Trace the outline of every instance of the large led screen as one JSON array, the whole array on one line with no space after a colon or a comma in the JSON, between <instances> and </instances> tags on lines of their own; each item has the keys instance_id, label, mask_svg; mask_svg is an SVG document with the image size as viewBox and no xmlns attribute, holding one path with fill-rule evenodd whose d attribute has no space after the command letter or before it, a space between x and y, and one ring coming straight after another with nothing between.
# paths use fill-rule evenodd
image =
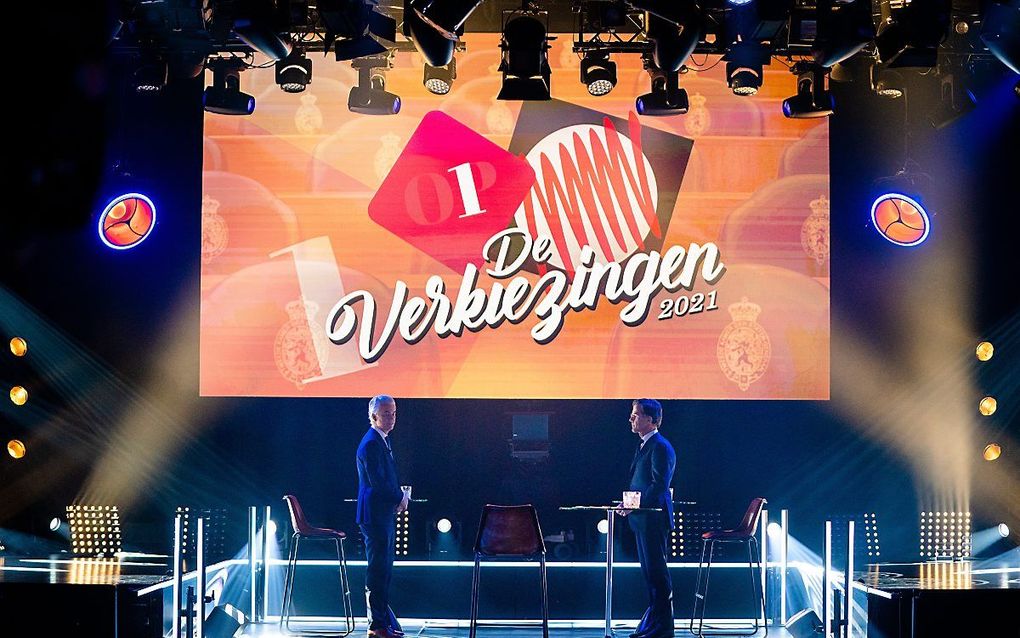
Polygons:
<instances>
[{"instance_id":1,"label":"large led screen","mask_svg":"<svg viewBox=\"0 0 1020 638\"><path fill-rule=\"evenodd\" d=\"M202 220L201 327L201 393L208 396L366 396L384 392L400 397L521 398L718 398L827 399L829 395L829 185L827 121L784 119L780 102L796 92L796 79L778 62L767 67L757 96L735 96L726 84L725 64L710 57L680 79L690 98L687 114L653 118L635 113L635 98L650 89L638 56L617 56L619 82L610 94L594 98L579 81L579 59L563 36L551 48L552 101L497 101L500 85L498 36L469 34L451 92L434 96L423 87L423 59L401 52L385 75L385 91L401 97L397 115L364 115L348 110L348 96L360 78L350 64L313 56L313 80L300 95L281 92L272 67L242 72L240 88L256 97L256 112L248 118L206 114Z\"/></svg>"}]
</instances>

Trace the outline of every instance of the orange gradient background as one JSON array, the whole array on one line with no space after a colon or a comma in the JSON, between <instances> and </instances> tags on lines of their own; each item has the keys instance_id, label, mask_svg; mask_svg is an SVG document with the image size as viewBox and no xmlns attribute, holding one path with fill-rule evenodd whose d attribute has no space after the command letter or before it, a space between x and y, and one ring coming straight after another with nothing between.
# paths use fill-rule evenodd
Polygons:
<instances>
[{"instance_id":1,"label":"orange gradient background","mask_svg":"<svg viewBox=\"0 0 1020 638\"><path fill-rule=\"evenodd\" d=\"M383 392L399 397L532 398L714 398L823 399L829 398L828 121L784 119L780 102L795 92L795 78L778 62L766 68L763 87L754 98L734 96L725 84L724 64L712 58L703 61L707 71L686 73L680 80L690 95L691 111L683 116L641 119L641 124L695 140L663 247L715 241L728 270L715 287L696 286L695 293L716 290L719 310L658 321L661 300L679 295L659 293L644 324L626 328L618 317L623 306L601 302L597 310L567 314L563 329L550 345L537 345L529 334L538 318L443 340L431 335L412 347L397 337L377 364L334 376L323 375L315 354L340 347L325 340L324 319L335 300L303 299L292 254L272 254L315 238L327 238L335 263L322 263L323 278L338 270L346 291L371 290L386 319L395 280L403 280L419 295L430 275L441 274L453 296L462 277L369 219L367 205L425 114L439 109L503 148L509 147L520 103L496 101L500 85L498 35L469 33L466 52L457 56L458 77L449 95L433 96L422 87L422 59L416 54L399 54L387 76L387 90L402 96L402 112L394 117L350 114L345 100L358 75L349 65L314 56L314 79L303 94L285 94L275 85L273 67L243 72L241 89L257 97L252 117L205 116L201 337L201 393L206 396L369 396ZM579 61L566 36L552 42L552 97L627 120L636 96L649 90L637 56L617 56L619 83L611 95L593 99L579 80ZM745 298L759 308L754 334L767 334L770 355L745 387L727 375L719 338L735 321L729 307ZM477 286L486 291L493 282L483 274Z\"/></svg>"}]
</instances>

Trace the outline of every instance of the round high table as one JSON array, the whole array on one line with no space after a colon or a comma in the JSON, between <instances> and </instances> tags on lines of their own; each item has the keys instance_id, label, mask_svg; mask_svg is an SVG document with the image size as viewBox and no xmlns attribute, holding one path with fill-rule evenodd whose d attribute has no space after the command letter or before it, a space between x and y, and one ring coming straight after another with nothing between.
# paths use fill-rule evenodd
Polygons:
<instances>
[{"instance_id":1,"label":"round high table","mask_svg":"<svg viewBox=\"0 0 1020 638\"><path fill-rule=\"evenodd\" d=\"M560 507L560 511L606 511L607 529L605 592L605 638L615 638L611 627L612 615L612 579L614 536L614 526L615 512L622 508L620 503L609 505L588 505L566 506ZM626 510L630 513L637 512L660 512L662 508L636 508Z\"/></svg>"}]
</instances>

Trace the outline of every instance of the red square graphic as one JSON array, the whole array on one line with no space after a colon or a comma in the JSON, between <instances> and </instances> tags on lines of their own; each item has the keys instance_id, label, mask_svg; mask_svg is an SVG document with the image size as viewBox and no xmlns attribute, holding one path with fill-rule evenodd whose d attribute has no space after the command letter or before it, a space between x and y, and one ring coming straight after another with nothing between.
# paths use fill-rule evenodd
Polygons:
<instances>
[{"instance_id":1,"label":"red square graphic","mask_svg":"<svg viewBox=\"0 0 1020 638\"><path fill-rule=\"evenodd\" d=\"M515 212L534 183L535 173L527 161L514 155L442 112L432 111L424 117L370 203L367 211L371 219L456 272L462 272L468 262L480 267L483 263L482 248L490 237L509 226Z\"/></svg>"}]
</instances>

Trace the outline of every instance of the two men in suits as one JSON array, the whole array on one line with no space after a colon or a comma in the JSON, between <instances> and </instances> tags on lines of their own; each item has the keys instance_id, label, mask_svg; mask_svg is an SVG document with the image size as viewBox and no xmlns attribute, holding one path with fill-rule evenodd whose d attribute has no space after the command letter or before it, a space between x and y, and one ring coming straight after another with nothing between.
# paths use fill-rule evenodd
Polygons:
<instances>
[{"instance_id":1,"label":"two men in suits","mask_svg":"<svg viewBox=\"0 0 1020 638\"><path fill-rule=\"evenodd\" d=\"M389 438L396 422L396 406L393 397L380 395L370 399L368 410L370 425L359 446L356 456L359 480L356 520L364 538L367 562L366 573L366 593L369 624L368 636L375 638L401 638L405 634L387 602L395 552L396 514L407 510L410 495L401 489L397 476L395 460Z\"/></svg>"},{"instance_id":2,"label":"two men in suits","mask_svg":"<svg viewBox=\"0 0 1020 638\"><path fill-rule=\"evenodd\" d=\"M633 401L630 419L631 429L641 440L630 469L629 490L641 492L640 508L657 508L661 510L648 512L617 510L621 515L626 516L635 535L639 561L648 591L649 605L631 638L671 638L674 634L674 627L671 579L666 566L670 532L673 528L673 506L670 488L676 463L674 448L658 431L662 418L662 407L658 401L651 399L638 399Z\"/></svg>"}]
</instances>

